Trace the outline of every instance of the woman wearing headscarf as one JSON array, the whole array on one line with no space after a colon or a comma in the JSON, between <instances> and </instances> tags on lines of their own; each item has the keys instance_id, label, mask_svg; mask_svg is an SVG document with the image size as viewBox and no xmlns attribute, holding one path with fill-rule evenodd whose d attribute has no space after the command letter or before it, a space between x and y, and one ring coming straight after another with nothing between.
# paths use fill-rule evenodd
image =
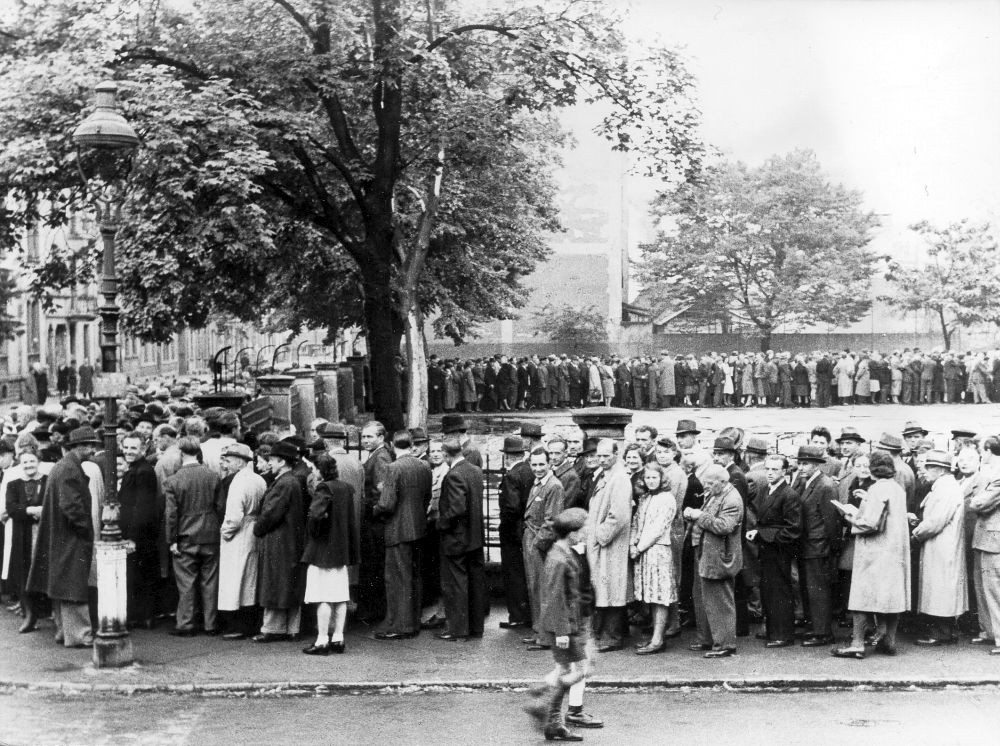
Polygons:
<instances>
[{"instance_id":1,"label":"woman wearing headscarf","mask_svg":"<svg viewBox=\"0 0 1000 746\"><path fill-rule=\"evenodd\" d=\"M845 513L855 540L849 608L853 615L853 631L851 645L830 651L836 657L861 659L865 657L865 629L873 616L877 631L870 641L878 652L888 655L896 655L896 631L900 614L910 608L911 597L910 590L909 527L906 505L906 493L894 479L895 469L891 455L877 450L870 456L870 472L875 481L861 497L861 503L857 510Z\"/></svg>"}]
</instances>

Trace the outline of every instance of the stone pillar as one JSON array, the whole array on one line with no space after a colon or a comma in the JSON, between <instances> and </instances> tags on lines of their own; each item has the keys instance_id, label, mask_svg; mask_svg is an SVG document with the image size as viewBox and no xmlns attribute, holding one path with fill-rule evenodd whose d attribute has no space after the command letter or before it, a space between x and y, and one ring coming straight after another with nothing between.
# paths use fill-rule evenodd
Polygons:
<instances>
[{"instance_id":1,"label":"stone pillar","mask_svg":"<svg viewBox=\"0 0 1000 746\"><path fill-rule=\"evenodd\" d=\"M625 428L631 423L633 416L633 411L629 409L603 406L574 410L572 417L574 423L580 427L586 437L609 438L621 442L624 438Z\"/></svg>"},{"instance_id":2,"label":"stone pillar","mask_svg":"<svg viewBox=\"0 0 1000 746\"><path fill-rule=\"evenodd\" d=\"M317 387L317 415L335 423L339 418L338 365L334 363L318 363L317 368L317 377L321 383Z\"/></svg>"},{"instance_id":3,"label":"stone pillar","mask_svg":"<svg viewBox=\"0 0 1000 746\"><path fill-rule=\"evenodd\" d=\"M294 378L291 388L291 417L292 423L296 428L297 433L304 438L308 437L311 422L316 418L316 396L315 371L308 369L297 369L289 372Z\"/></svg>"},{"instance_id":4,"label":"stone pillar","mask_svg":"<svg viewBox=\"0 0 1000 746\"><path fill-rule=\"evenodd\" d=\"M272 406L272 426L277 430L283 430L288 428L292 422L292 402L291 387L294 380L292 376L276 374L257 377L259 395L269 399Z\"/></svg>"},{"instance_id":5,"label":"stone pillar","mask_svg":"<svg viewBox=\"0 0 1000 746\"><path fill-rule=\"evenodd\" d=\"M357 415L357 406L355 397L354 378L354 371L352 365L347 362L341 362L337 371L338 400L341 417L346 423L353 423Z\"/></svg>"}]
</instances>

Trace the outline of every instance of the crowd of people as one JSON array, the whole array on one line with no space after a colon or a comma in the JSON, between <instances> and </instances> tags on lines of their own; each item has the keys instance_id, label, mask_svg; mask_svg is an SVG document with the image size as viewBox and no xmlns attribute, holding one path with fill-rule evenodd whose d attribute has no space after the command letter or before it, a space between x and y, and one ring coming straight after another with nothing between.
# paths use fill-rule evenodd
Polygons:
<instances>
[{"instance_id":1,"label":"crowd of people","mask_svg":"<svg viewBox=\"0 0 1000 746\"><path fill-rule=\"evenodd\" d=\"M789 352L672 354L633 357L572 355L514 357L498 354L491 358L470 360L429 358L428 393L431 413L466 411L502 411L538 408L575 407L604 404L635 409L657 409L678 406L723 407L825 407L838 404L908 404L1000 402L1000 351L957 353L906 348L889 353L845 350L794 354Z\"/></svg>"},{"instance_id":2,"label":"crowd of people","mask_svg":"<svg viewBox=\"0 0 1000 746\"><path fill-rule=\"evenodd\" d=\"M551 650L557 665L533 695L529 710L553 740L578 740L566 726L600 727L601 721L583 709L584 682L596 655L628 650L642 656L664 653L687 626L695 630L686 647L711 659L730 657L754 629L766 648L828 648L835 656L862 660L871 652L895 656L900 618L912 622L917 646L954 645L963 624L973 643L1000 652L1000 438L953 430L951 451L938 450L918 423L870 439L848 426L836 437L819 425L794 453L779 454L774 443L729 427L704 440L695 420L682 419L670 434L640 423L625 441L587 438L579 428L529 424L503 439L498 534L507 617L498 626L522 632L525 651ZM376 421L359 429L364 459L348 452L351 434L344 424L316 419L308 432L245 432L236 412L219 408L200 410L179 390L156 389L121 400L116 471L121 536L135 545L128 559L128 625L151 628L172 619L170 633L182 638L202 634L263 644L308 636L307 655L343 654L348 614L382 641L410 639L429 629L443 642L459 643L483 636L488 608L483 457L462 414L446 413L433 440L422 427L390 433ZM106 453L97 434L103 424L99 406L70 399L62 405L20 406L3 425L0 453L4 531L3 589L26 634L51 617L57 644L90 647L95 627L94 539L100 534ZM851 629L849 643L837 646L837 627Z\"/></svg>"}]
</instances>

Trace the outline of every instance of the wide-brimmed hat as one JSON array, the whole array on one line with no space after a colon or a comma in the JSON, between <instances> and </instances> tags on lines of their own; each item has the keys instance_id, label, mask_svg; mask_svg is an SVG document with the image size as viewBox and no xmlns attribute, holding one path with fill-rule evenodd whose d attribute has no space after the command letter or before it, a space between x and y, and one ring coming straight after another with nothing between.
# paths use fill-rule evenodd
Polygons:
<instances>
[{"instance_id":1,"label":"wide-brimmed hat","mask_svg":"<svg viewBox=\"0 0 1000 746\"><path fill-rule=\"evenodd\" d=\"M856 428L851 426L845 426L842 430L841 434L835 441L839 443L845 441L853 441L859 443L867 442L865 438L861 436Z\"/></svg>"},{"instance_id":2,"label":"wide-brimmed hat","mask_svg":"<svg viewBox=\"0 0 1000 746\"><path fill-rule=\"evenodd\" d=\"M730 452L736 452L736 446L734 440L728 437L719 437L714 440L713 447L713 451Z\"/></svg>"},{"instance_id":3,"label":"wide-brimmed hat","mask_svg":"<svg viewBox=\"0 0 1000 746\"><path fill-rule=\"evenodd\" d=\"M676 435L680 435L690 433L697 435L701 432L697 427L694 420L683 419L678 421L676 432Z\"/></svg>"},{"instance_id":4,"label":"wide-brimmed hat","mask_svg":"<svg viewBox=\"0 0 1000 746\"><path fill-rule=\"evenodd\" d=\"M939 450L931 450L926 453L925 460L925 466L930 466L939 467L946 470L950 470L952 468L952 464L950 455L943 451Z\"/></svg>"},{"instance_id":5,"label":"wide-brimmed hat","mask_svg":"<svg viewBox=\"0 0 1000 746\"><path fill-rule=\"evenodd\" d=\"M346 440L348 436L348 432L346 426L338 422L327 422L318 428L318 434L324 438L339 439Z\"/></svg>"},{"instance_id":6,"label":"wide-brimmed hat","mask_svg":"<svg viewBox=\"0 0 1000 746\"><path fill-rule=\"evenodd\" d=\"M285 440L283 440L273 444L270 454L273 457L279 457L286 461L289 465L293 465L297 463L299 459L299 451L293 444Z\"/></svg>"},{"instance_id":7,"label":"wide-brimmed hat","mask_svg":"<svg viewBox=\"0 0 1000 746\"><path fill-rule=\"evenodd\" d=\"M731 426L722 429L718 434L719 437L724 438L728 438L732 440L736 450L739 450L742 446L745 435L745 431L741 428Z\"/></svg>"},{"instance_id":8,"label":"wide-brimmed hat","mask_svg":"<svg viewBox=\"0 0 1000 746\"><path fill-rule=\"evenodd\" d=\"M892 452L900 452L903 450L904 444L901 437L888 433L883 433L876 445L877 448Z\"/></svg>"},{"instance_id":9,"label":"wide-brimmed hat","mask_svg":"<svg viewBox=\"0 0 1000 746\"><path fill-rule=\"evenodd\" d=\"M596 453L599 440L598 438L588 437L584 441L581 453L583 455Z\"/></svg>"},{"instance_id":10,"label":"wide-brimmed hat","mask_svg":"<svg viewBox=\"0 0 1000 746\"><path fill-rule=\"evenodd\" d=\"M509 436L504 438L502 452L506 454L523 454L525 450L524 440L517 436Z\"/></svg>"},{"instance_id":11,"label":"wide-brimmed hat","mask_svg":"<svg viewBox=\"0 0 1000 746\"><path fill-rule=\"evenodd\" d=\"M93 428L86 426L81 426L70 432L67 441L69 447L88 444L99 445L101 442Z\"/></svg>"},{"instance_id":12,"label":"wide-brimmed hat","mask_svg":"<svg viewBox=\"0 0 1000 746\"><path fill-rule=\"evenodd\" d=\"M467 424L463 416L456 414L446 414L442 416L442 433L447 434L458 432L465 432L467 429Z\"/></svg>"},{"instance_id":13,"label":"wide-brimmed hat","mask_svg":"<svg viewBox=\"0 0 1000 746\"><path fill-rule=\"evenodd\" d=\"M299 435L290 435L282 439L282 441L291 445L297 449L297 453L301 456L308 452L308 447L305 440Z\"/></svg>"},{"instance_id":14,"label":"wide-brimmed hat","mask_svg":"<svg viewBox=\"0 0 1000 746\"><path fill-rule=\"evenodd\" d=\"M225 457L237 457L249 461L253 461L253 453L248 445L241 443L236 443L226 446L220 454Z\"/></svg>"},{"instance_id":15,"label":"wide-brimmed hat","mask_svg":"<svg viewBox=\"0 0 1000 746\"><path fill-rule=\"evenodd\" d=\"M799 462L809 462L822 463L826 462L826 457L825 450L822 446L804 445L799 447L796 459Z\"/></svg>"},{"instance_id":16,"label":"wide-brimmed hat","mask_svg":"<svg viewBox=\"0 0 1000 746\"><path fill-rule=\"evenodd\" d=\"M750 453L760 455L768 455L768 443L765 439L758 437L751 437L745 449L747 453Z\"/></svg>"},{"instance_id":17,"label":"wide-brimmed hat","mask_svg":"<svg viewBox=\"0 0 1000 746\"><path fill-rule=\"evenodd\" d=\"M968 438L973 438L976 436L976 432L965 429L953 429L951 432L953 439Z\"/></svg>"},{"instance_id":18,"label":"wide-brimmed hat","mask_svg":"<svg viewBox=\"0 0 1000 746\"><path fill-rule=\"evenodd\" d=\"M902 434L905 437L913 435L919 435L922 437L927 435L928 431L920 426L919 422L913 421L909 421L905 423Z\"/></svg>"},{"instance_id":19,"label":"wide-brimmed hat","mask_svg":"<svg viewBox=\"0 0 1000 746\"><path fill-rule=\"evenodd\" d=\"M409 430L411 439L414 444L429 443L429 438L424 428L420 427L416 427ZM346 428L344 428L344 437L346 437Z\"/></svg>"},{"instance_id":20,"label":"wide-brimmed hat","mask_svg":"<svg viewBox=\"0 0 1000 746\"><path fill-rule=\"evenodd\" d=\"M542 426L536 423L526 423L521 425L520 434L522 438L529 438L540 439L542 436Z\"/></svg>"}]
</instances>

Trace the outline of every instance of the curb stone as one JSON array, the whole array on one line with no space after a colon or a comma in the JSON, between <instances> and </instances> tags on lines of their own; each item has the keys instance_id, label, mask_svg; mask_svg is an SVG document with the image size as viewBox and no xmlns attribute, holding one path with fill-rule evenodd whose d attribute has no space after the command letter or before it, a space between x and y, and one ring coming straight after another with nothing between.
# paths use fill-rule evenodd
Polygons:
<instances>
[{"instance_id":1,"label":"curb stone","mask_svg":"<svg viewBox=\"0 0 1000 746\"><path fill-rule=\"evenodd\" d=\"M339 695L422 694L443 692L514 691L524 690L537 682L533 679L481 679L442 681L371 681L351 682L305 681L160 684L123 683L31 682L0 681L0 690L51 693L73 695L89 694L131 696L156 694L222 696L293 697L335 696ZM841 691L846 690L908 691L1000 687L1000 676L994 677L920 677L875 679L851 678L717 678L683 679L674 678L608 679L598 677L588 680L588 689L612 692L625 690L648 691L688 691L700 689L740 692L761 692L817 690Z\"/></svg>"}]
</instances>

